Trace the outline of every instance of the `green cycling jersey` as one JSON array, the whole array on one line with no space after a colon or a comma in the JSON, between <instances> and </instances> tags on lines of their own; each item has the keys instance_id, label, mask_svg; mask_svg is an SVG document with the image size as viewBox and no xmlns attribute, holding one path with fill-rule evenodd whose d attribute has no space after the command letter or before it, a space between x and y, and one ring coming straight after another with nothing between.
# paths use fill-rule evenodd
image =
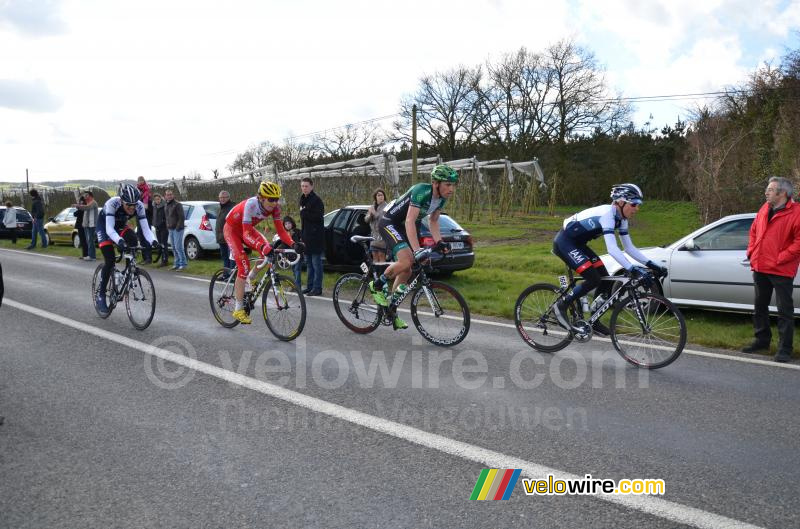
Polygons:
<instances>
[{"instance_id":1,"label":"green cycling jersey","mask_svg":"<svg viewBox=\"0 0 800 529\"><path fill-rule=\"evenodd\" d=\"M419 212L415 221L419 221L426 216L442 209L446 203L446 199L441 197L437 198L433 197L432 183L418 183L408 189L405 193L388 204L384 212L383 217L390 220L394 223L402 225L405 222L409 206L413 206L419 208Z\"/></svg>"}]
</instances>

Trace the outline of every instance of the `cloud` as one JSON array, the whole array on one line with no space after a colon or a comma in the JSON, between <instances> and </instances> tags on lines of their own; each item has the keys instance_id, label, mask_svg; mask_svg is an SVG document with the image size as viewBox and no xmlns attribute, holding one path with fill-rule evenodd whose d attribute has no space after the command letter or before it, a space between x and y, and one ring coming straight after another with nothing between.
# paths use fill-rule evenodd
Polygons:
<instances>
[{"instance_id":1,"label":"cloud","mask_svg":"<svg viewBox=\"0 0 800 529\"><path fill-rule=\"evenodd\" d=\"M24 81L22 80L6 80L0 79L0 107L31 112L53 112L58 110L61 106L61 100L52 93L45 82L41 80Z\"/></svg>"},{"instance_id":2,"label":"cloud","mask_svg":"<svg viewBox=\"0 0 800 529\"><path fill-rule=\"evenodd\" d=\"M10 26L22 33L34 36L41 36L56 35L64 33L66 29L66 25L61 17L61 0L0 0L0 26Z\"/></svg>"}]
</instances>

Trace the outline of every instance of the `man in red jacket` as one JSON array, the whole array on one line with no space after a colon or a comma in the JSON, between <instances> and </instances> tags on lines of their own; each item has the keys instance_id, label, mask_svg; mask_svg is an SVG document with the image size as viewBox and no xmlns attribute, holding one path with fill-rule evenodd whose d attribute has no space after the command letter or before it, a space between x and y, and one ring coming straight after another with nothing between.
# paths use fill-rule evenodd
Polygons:
<instances>
[{"instance_id":1,"label":"man in red jacket","mask_svg":"<svg viewBox=\"0 0 800 529\"><path fill-rule=\"evenodd\" d=\"M792 200L793 186L790 180L780 177L771 177L765 192L766 202L760 209L751 227L747 254L753 273L755 292L754 309L754 321L755 341L741 351L749 353L768 349L771 341L768 306L774 289L777 301L779 341L775 360L779 362L790 362L793 349L794 313L793 300L793 284L800 262L800 205Z\"/></svg>"}]
</instances>

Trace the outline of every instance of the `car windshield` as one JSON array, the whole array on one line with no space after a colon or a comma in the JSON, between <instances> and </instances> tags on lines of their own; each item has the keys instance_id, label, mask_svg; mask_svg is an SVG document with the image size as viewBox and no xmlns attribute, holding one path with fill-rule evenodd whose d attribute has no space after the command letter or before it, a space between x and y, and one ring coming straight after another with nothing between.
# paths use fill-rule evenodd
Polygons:
<instances>
[{"instance_id":1,"label":"car windshield","mask_svg":"<svg viewBox=\"0 0 800 529\"><path fill-rule=\"evenodd\" d=\"M216 219L219 213L220 208L220 204L208 204L203 206L206 213L208 219Z\"/></svg>"},{"instance_id":2,"label":"car windshield","mask_svg":"<svg viewBox=\"0 0 800 529\"><path fill-rule=\"evenodd\" d=\"M335 210L330 212L323 217L323 226L327 228L330 224L336 215L336 214L339 210L337 209Z\"/></svg>"}]
</instances>

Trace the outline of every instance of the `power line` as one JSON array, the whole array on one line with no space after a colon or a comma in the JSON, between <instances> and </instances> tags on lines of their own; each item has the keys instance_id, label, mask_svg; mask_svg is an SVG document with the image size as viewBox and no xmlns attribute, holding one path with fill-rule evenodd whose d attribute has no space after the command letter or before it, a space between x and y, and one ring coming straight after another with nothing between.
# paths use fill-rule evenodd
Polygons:
<instances>
[{"instance_id":1,"label":"power line","mask_svg":"<svg viewBox=\"0 0 800 529\"><path fill-rule=\"evenodd\" d=\"M697 99L706 99L735 94L748 94L754 91L743 89L731 89L725 90L691 93L654 95L650 96L633 96L595 100L596 102L607 103L622 101L634 103L646 103L675 101ZM376 117L307 133L285 137L285 141L322 135L334 131L350 127L382 121L403 115L399 112L393 114ZM242 152L237 149L228 149L219 151L204 153L195 156L218 156ZM149 168L158 168L183 163L182 160L142 166ZM87 170L86 172L109 172L123 170L123 168L106 168L102 169ZM765 87L760 90L780 90L782 87Z\"/></svg>"}]
</instances>

